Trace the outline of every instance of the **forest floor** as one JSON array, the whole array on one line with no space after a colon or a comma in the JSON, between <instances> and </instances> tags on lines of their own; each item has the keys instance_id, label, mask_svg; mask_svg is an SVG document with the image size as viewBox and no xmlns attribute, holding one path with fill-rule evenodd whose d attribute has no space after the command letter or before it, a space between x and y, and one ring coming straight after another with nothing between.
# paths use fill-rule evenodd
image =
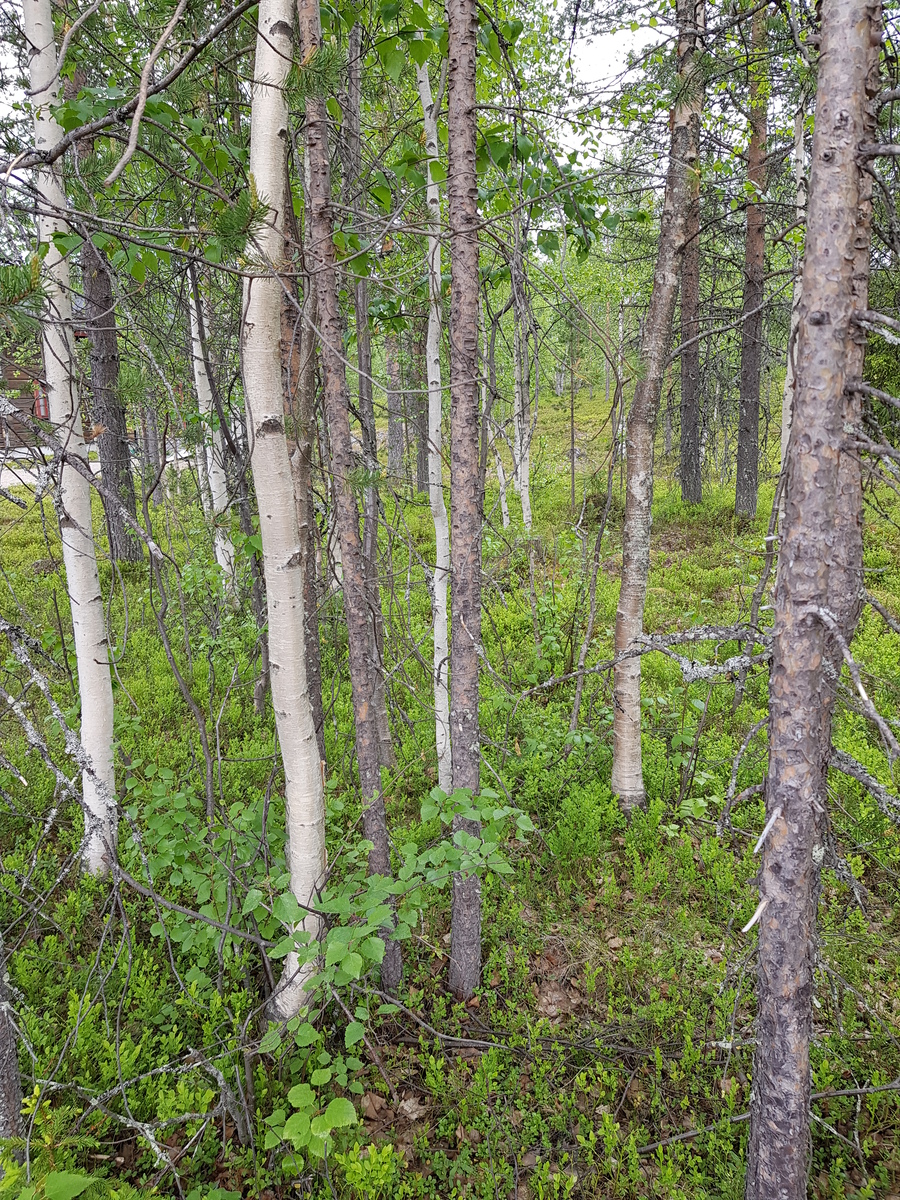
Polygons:
<instances>
[{"instance_id":1,"label":"forest floor","mask_svg":"<svg viewBox=\"0 0 900 1200\"><path fill-rule=\"evenodd\" d=\"M469 1005L455 1004L446 989L450 902L446 889L425 888L404 948L405 982L395 1005L378 994L377 972L361 973L280 1044L261 1015L267 968L259 952L128 888L81 878L73 865L80 820L68 807L51 820L55 784L5 719L2 751L29 784L2 770L0 913L21 1029L36 1194L53 1198L48 1172L91 1173L98 1179L83 1196L150 1192L189 1197L535 1197L681 1197L738 1200L741 1194L753 1047L755 933L740 932L756 908L754 845L764 821L758 794L738 805L722 837L715 829L742 742L737 792L765 778L766 676L751 675L735 708L735 680L684 685L678 663L657 653L644 657L644 755L649 807L627 826L610 793L610 686L607 674L588 675L576 735L568 735L574 684L550 682L576 663L585 625L591 554L607 490L601 451L585 450L578 469L575 523L570 512L565 407L561 400L540 425L534 455L535 540L493 518L485 539L484 785L528 814L536 830L503 844L511 875L489 870L483 879L484 982ZM165 627L186 682L204 714L215 759L216 836L207 838L198 732L166 660L156 618L161 598L145 567L101 571L115 636L123 865L170 904L271 936L283 841L272 717L253 713L255 627L249 614L223 605L207 535L185 480L167 507L155 510L156 537L174 560ZM855 782L831 776L831 816L844 879L824 870L816 981L812 1197L884 1197L900 1191L900 1091L876 1089L900 1077L900 837ZM434 542L422 497L389 510L383 552L394 585L385 605L396 765L384 782L397 859L441 840L441 821L425 806L436 777L425 659L429 608L421 566ZM773 487L765 484L756 521L736 522L728 489L713 489L698 509L684 509L673 485L660 484L655 502L647 633L745 619L762 568ZM26 512L0 500L1 613L44 643L41 663L69 720L78 720L58 538L49 501ZM351 714L339 596L321 610L327 729L329 862L340 863L358 843ZM900 614L900 534L890 500L873 494L867 512L866 585L888 609ZM854 644L872 698L891 719L900 709L900 639L869 609ZM288 1112L311 1095L317 1110L347 1094L359 1120L336 1132L324 1159L291 1151ZM610 658L621 549L621 497L617 495L602 548L592 663ZM886 757L847 688L834 740L890 786ZM31 689L26 705L62 762L62 738ZM598 428L598 412L580 395L577 428ZM737 650L729 641L691 652L720 660ZM21 691L15 660L4 662L5 687Z\"/></svg>"}]
</instances>

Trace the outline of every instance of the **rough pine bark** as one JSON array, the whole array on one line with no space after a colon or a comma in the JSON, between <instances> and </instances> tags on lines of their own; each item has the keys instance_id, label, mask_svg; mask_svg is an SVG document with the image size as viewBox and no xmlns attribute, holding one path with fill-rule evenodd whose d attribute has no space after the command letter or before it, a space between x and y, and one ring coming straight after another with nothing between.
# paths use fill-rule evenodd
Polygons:
<instances>
[{"instance_id":1,"label":"rough pine bark","mask_svg":"<svg viewBox=\"0 0 900 1200\"><path fill-rule=\"evenodd\" d=\"M477 793L480 785L480 744L478 652L481 647L481 532L482 498L480 489L477 360L479 265L476 158L476 51L477 17L475 0L448 0L448 145L449 149L448 216L451 257L450 367L451 417L451 674L450 710L453 787ZM479 981L481 966L481 898L479 877L456 875L453 882L449 986L457 998L470 998ZM478 834L477 823L456 818L454 830Z\"/></svg>"},{"instance_id":2,"label":"rough pine bark","mask_svg":"<svg viewBox=\"0 0 900 1200\"><path fill-rule=\"evenodd\" d=\"M370 657L375 670L374 700L381 766L390 767L395 763L391 738L383 663L384 632L378 566L379 497L375 482L370 482L363 491L363 552L370 625ZM367 278L358 277L353 284L357 353L358 409L361 423L363 451L366 468L374 476L379 468L374 408L371 337ZM348 102L345 109L346 168L345 188L355 224L360 225L361 209L359 199L362 171L361 140L362 44L361 27L357 22L350 31L348 51Z\"/></svg>"},{"instance_id":3,"label":"rough pine bark","mask_svg":"<svg viewBox=\"0 0 900 1200\"><path fill-rule=\"evenodd\" d=\"M759 445L759 413L764 321L762 311L765 283L765 210L763 204L755 198L748 203L746 221L738 442L737 447L735 512L741 515L754 516L757 508ZM753 15L751 28L750 91L750 134L747 177L754 197L761 197L765 184L767 106L765 81L762 74L761 56L766 44L767 9L762 7Z\"/></svg>"},{"instance_id":4,"label":"rough pine bark","mask_svg":"<svg viewBox=\"0 0 900 1200\"><path fill-rule=\"evenodd\" d=\"M677 11L678 31L678 92L672 120L669 163L654 279L642 342L643 374L637 382L626 428L626 500L623 536L623 571L616 621L615 650L618 657L634 646L642 634L649 567L654 441L679 281L681 253L685 242L691 199L691 179L696 170L696 145L691 135L691 124L702 100L694 76L697 35L695 0L679 0ZM619 660L614 672L614 707L612 789L625 812L645 804L641 752L640 657Z\"/></svg>"},{"instance_id":5,"label":"rough pine bark","mask_svg":"<svg viewBox=\"0 0 900 1200\"><path fill-rule=\"evenodd\" d=\"M324 98L309 96L306 101L307 152L309 163L308 219L310 267L316 280L326 420L328 427L336 525L340 549L344 606L346 616L357 757L363 801L363 834L373 845L368 862L370 874L391 875L390 851L381 781L381 762L374 687L376 670L370 655L368 598L358 512L352 477L355 468L349 422L349 399L343 355L343 340L339 307L334 245L327 115ZM298 0L297 5L301 59L308 62L322 42L318 0ZM382 983L388 992L396 991L402 976L401 946L385 931L386 951L382 966Z\"/></svg>"},{"instance_id":6,"label":"rough pine bark","mask_svg":"<svg viewBox=\"0 0 900 1200\"><path fill-rule=\"evenodd\" d=\"M859 0L824 0L802 292L799 309L793 424L787 455L785 522L776 583L773 655L769 693L769 764L766 788L767 834L760 873L757 1016L746 1187L746 1200L801 1200L807 1196L812 1012L818 881L825 850L826 775L833 709L835 648L824 619L834 618L845 637L851 635L858 611L861 565L859 468L855 449L847 443L847 428L858 415L857 400L847 389L862 367L862 335L853 318L866 308L871 185L857 163L860 144L871 140L878 81L880 6Z\"/></svg>"},{"instance_id":7,"label":"rough pine bark","mask_svg":"<svg viewBox=\"0 0 900 1200\"><path fill-rule=\"evenodd\" d=\"M788 445L791 426L795 373L796 344L799 318L799 308L802 294L801 269L795 258L796 275L793 292L787 352L782 411L780 444L782 467L786 466ZM795 116L794 127L794 168L796 195L795 210L797 222L804 222L806 213L806 164L804 130L805 116L802 106ZM781 506L783 514L783 497Z\"/></svg>"},{"instance_id":8,"label":"rough pine bark","mask_svg":"<svg viewBox=\"0 0 900 1200\"><path fill-rule=\"evenodd\" d=\"M681 343L686 346L681 355L680 456L680 479L682 499L687 504L699 504L702 500L700 441L700 248L700 174L699 168L700 108L690 116L689 130L692 156L696 165L690 176L691 199L688 213L681 267ZM701 30L705 24L705 0L699 0L695 8L697 26Z\"/></svg>"},{"instance_id":9,"label":"rough pine bark","mask_svg":"<svg viewBox=\"0 0 900 1200\"><path fill-rule=\"evenodd\" d=\"M86 328L88 334L92 401L91 409L104 484L113 488L122 506L136 519L136 500L124 405L119 392L119 360L113 289L105 257L88 236L82 244L81 255ZM104 500L104 506L111 558L117 562L140 562L143 556L141 543L126 527L121 508Z\"/></svg>"},{"instance_id":10,"label":"rough pine bark","mask_svg":"<svg viewBox=\"0 0 900 1200\"><path fill-rule=\"evenodd\" d=\"M282 365L287 409L293 418L296 446L291 456L295 503L303 562L305 635L308 684L320 760L325 763L324 718L321 684L321 647L319 634L316 526L313 496L313 448L316 429L315 402L316 398L317 304L315 284L306 269L303 276L303 295L298 314L296 274L291 273L283 278L285 289L282 299ZM302 252L303 238L295 220L290 219L294 240ZM292 215L286 204L286 214Z\"/></svg>"},{"instance_id":11,"label":"rough pine bark","mask_svg":"<svg viewBox=\"0 0 900 1200\"><path fill-rule=\"evenodd\" d=\"M288 114L284 90L293 52L291 0L260 0L251 114L250 169L260 195L268 199L270 210L254 241L260 265L244 282L242 351L247 433L260 519L268 619L268 643L272 699L285 779L286 830L292 894L305 913L297 927L315 939L321 924L312 910L325 868L325 842L323 781L306 675L303 562L285 429L281 358L281 283L277 274L284 256L284 188ZM273 1011L281 1018L298 1013L305 1001L304 985L315 965L302 963L291 953L272 1001Z\"/></svg>"},{"instance_id":12,"label":"rough pine bark","mask_svg":"<svg viewBox=\"0 0 900 1200\"><path fill-rule=\"evenodd\" d=\"M113 700L105 613L100 586L92 524L90 483L70 465L62 465L57 500L67 587L71 608L81 710L80 739L94 770L83 772L84 837L82 856L86 869L95 876L108 873L116 856L117 818L113 756ZM41 321L44 368L51 422L55 435L71 455L87 460L75 373L69 264L52 241L55 234L72 232L65 220L66 202L58 163L35 173L35 189L40 211L37 223L39 240L48 247L44 263L45 303ZM64 135L50 110L58 101L57 65L51 0L23 0L24 32L30 51L30 79L36 149L51 150Z\"/></svg>"},{"instance_id":13,"label":"rough pine bark","mask_svg":"<svg viewBox=\"0 0 900 1200\"><path fill-rule=\"evenodd\" d=\"M387 439L388 448L387 471L391 484L395 489L403 485L404 438L403 409L400 376L399 345L396 333L389 331L385 335L385 357L386 361L388 422Z\"/></svg>"}]
</instances>

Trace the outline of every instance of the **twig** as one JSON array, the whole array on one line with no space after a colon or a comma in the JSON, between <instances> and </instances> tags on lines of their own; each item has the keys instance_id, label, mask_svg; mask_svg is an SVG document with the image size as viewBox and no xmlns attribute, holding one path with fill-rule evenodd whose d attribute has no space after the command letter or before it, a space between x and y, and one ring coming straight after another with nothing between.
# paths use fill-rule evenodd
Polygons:
<instances>
[{"instance_id":1,"label":"twig","mask_svg":"<svg viewBox=\"0 0 900 1200\"><path fill-rule=\"evenodd\" d=\"M148 90L152 68L181 17L187 4L187 0L179 0L174 14L153 49L142 71L136 105L132 121L128 143L125 151L115 168L104 181L105 188L111 186L122 172L137 148L141 120L148 98Z\"/></svg>"}]
</instances>

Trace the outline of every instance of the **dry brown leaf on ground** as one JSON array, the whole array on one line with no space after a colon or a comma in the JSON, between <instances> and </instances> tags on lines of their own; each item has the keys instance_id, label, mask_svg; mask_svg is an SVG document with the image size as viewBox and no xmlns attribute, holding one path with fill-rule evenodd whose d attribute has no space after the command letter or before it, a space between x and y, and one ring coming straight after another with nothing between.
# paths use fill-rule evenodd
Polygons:
<instances>
[{"instance_id":1,"label":"dry brown leaf on ground","mask_svg":"<svg viewBox=\"0 0 900 1200\"><path fill-rule=\"evenodd\" d=\"M427 1107L418 1096L411 1095L401 1101L397 1111L399 1115L411 1121L417 1121L423 1118L427 1112Z\"/></svg>"}]
</instances>

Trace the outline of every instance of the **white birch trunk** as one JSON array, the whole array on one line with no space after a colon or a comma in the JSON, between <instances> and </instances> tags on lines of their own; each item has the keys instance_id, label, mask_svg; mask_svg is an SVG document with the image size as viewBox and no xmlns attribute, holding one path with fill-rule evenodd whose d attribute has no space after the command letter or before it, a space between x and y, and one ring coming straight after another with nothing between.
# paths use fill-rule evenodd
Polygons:
<instances>
[{"instance_id":1,"label":"white birch trunk","mask_svg":"<svg viewBox=\"0 0 900 1200\"><path fill-rule=\"evenodd\" d=\"M530 406L530 382L528 366L528 340L523 271L523 260L519 219L517 214L514 218L515 242L511 274L512 282L514 330L514 479L521 503L524 529L530 537L532 529L532 515L530 495L530 446L532 434Z\"/></svg>"},{"instance_id":2,"label":"white birch trunk","mask_svg":"<svg viewBox=\"0 0 900 1200\"><path fill-rule=\"evenodd\" d=\"M204 476L207 491L203 498L205 510L208 501L210 508L208 515L213 522L215 560L225 575L226 589L232 585L234 578L234 549L227 526L228 492L221 430L215 425L207 431L207 421L201 423L203 441L198 449L198 469L201 473L201 491L204 491ZM209 418L214 414L214 398L203 350L200 322L192 288L188 287L191 336L192 367L200 417Z\"/></svg>"},{"instance_id":3,"label":"white birch trunk","mask_svg":"<svg viewBox=\"0 0 900 1200\"><path fill-rule=\"evenodd\" d=\"M113 703L106 623L92 528L90 483L70 466L62 466L58 498L63 557L72 616L81 708L80 740L92 763L94 775L83 772L85 834L82 855L86 870L97 876L107 873L115 859L117 831L113 753ZM44 260L46 301L42 324L43 353L51 422L56 436L69 453L88 461L74 370L74 351L69 266L52 240L54 234L71 232L65 218L66 202L58 166L36 171L35 186L41 213L37 221L39 240L50 247ZM49 111L58 100L57 67L51 0L23 0L24 34L31 51L30 73L36 149L49 150L60 141L64 133Z\"/></svg>"},{"instance_id":4,"label":"white birch trunk","mask_svg":"<svg viewBox=\"0 0 900 1200\"><path fill-rule=\"evenodd\" d=\"M323 782L306 675L302 557L283 413L281 353L281 286L276 272L283 260L283 214L279 209L284 192L288 116L283 88L293 58L291 0L260 0L251 118L250 169L258 194L270 204L270 212L255 241L264 263L259 274L245 281L242 341L247 430L251 448L251 463L258 502L266 583L272 699L285 776L285 805L291 890L300 906L314 906L325 863ZM299 965L294 953L287 956L284 974L272 1002L274 1013L283 1018L296 1014L304 1005L304 985L315 967ZM313 939L319 935L320 920L310 912L299 924Z\"/></svg>"},{"instance_id":5,"label":"white birch trunk","mask_svg":"<svg viewBox=\"0 0 900 1200\"><path fill-rule=\"evenodd\" d=\"M447 794L452 790L449 699L448 583L450 567L450 531L443 489L442 430L442 383L440 362L441 294L440 198L438 184L432 180L429 168L426 196L428 211L427 263L429 276L429 312L426 342L426 358L428 385L428 458L429 500L435 528L436 550L433 580L433 674L438 785ZM439 148L436 116L427 66L417 64L417 85L423 112L426 148L429 161L438 160Z\"/></svg>"}]
</instances>

